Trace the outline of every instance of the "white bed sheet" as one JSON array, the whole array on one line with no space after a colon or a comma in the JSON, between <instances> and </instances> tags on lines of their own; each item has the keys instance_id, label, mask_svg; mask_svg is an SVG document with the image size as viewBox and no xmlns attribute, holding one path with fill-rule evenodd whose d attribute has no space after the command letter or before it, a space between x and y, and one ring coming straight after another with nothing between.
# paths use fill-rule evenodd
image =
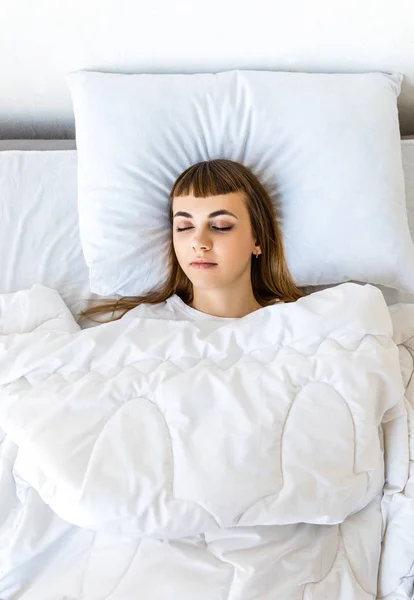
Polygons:
<instances>
[{"instance_id":1,"label":"white bed sheet","mask_svg":"<svg viewBox=\"0 0 414 600\"><path fill-rule=\"evenodd\" d=\"M7 293L30 288L35 282L57 289L73 314L91 305L84 299L100 297L89 292L88 271L83 255L79 235L77 208L77 154L74 140L14 140L0 142L0 293ZM414 240L414 139L403 139L401 143L406 184L407 207L412 235ZM414 296L379 286L388 304L400 302L414 302ZM308 292L330 286L308 287ZM83 323L82 327L94 326L93 322Z\"/></svg>"},{"instance_id":2,"label":"white bed sheet","mask_svg":"<svg viewBox=\"0 0 414 600\"><path fill-rule=\"evenodd\" d=\"M88 271L83 255L79 235L77 208L77 150L11 150L0 152L0 253L1 259L0 293L8 293L30 288L35 282L57 289L73 314L88 305L81 299L96 296L89 293Z\"/></svg>"}]
</instances>

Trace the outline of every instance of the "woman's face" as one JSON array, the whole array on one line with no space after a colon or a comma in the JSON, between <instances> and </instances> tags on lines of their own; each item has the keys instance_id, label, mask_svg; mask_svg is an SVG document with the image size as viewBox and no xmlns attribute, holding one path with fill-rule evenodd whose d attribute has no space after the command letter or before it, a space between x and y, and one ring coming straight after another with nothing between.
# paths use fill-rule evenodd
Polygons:
<instances>
[{"instance_id":1,"label":"woman's face","mask_svg":"<svg viewBox=\"0 0 414 600\"><path fill-rule=\"evenodd\" d=\"M245 277L250 283L250 270L252 255L261 249L255 245L244 194L240 192L233 192L228 194L197 198L191 195L173 198L173 244L177 259L182 269L196 288L211 288L228 287ZM197 268L192 262L202 258L211 262L215 265L207 268Z\"/></svg>"}]
</instances>

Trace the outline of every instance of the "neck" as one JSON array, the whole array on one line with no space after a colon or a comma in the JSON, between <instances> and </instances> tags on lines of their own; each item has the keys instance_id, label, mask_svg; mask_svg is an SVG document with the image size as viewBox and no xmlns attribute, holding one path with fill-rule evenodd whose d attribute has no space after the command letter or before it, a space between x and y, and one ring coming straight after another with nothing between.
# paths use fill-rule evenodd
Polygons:
<instances>
[{"instance_id":1,"label":"neck","mask_svg":"<svg viewBox=\"0 0 414 600\"><path fill-rule=\"evenodd\" d=\"M193 300L189 305L193 308L207 314L219 317L236 318L240 318L263 307L255 299L251 289L241 294L234 290L201 290L193 288Z\"/></svg>"}]
</instances>

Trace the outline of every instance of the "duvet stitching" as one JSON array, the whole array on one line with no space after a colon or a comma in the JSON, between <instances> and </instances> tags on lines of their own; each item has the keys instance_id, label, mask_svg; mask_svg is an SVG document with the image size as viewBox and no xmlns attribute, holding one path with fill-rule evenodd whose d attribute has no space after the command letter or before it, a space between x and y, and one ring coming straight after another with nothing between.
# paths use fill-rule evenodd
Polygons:
<instances>
[{"instance_id":1,"label":"duvet stitching","mask_svg":"<svg viewBox=\"0 0 414 600\"><path fill-rule=\"evenodd\" d=\"M232 589L233 589L236 573L236 571L237 567L233 564L232 563L221 558L216 555L214 551L210 548L210 546L206 541L205 543L206 547L211 554L218 561L223 564L227 565L231 567L233 571L233 575L232 580L229 585L227 600L231 600Z\"/></svg>"},{"instance_id":2,"label":"duvet stitching","mask_svg":"<svg viewBox=\"0 0 414 600\"><path fill-rule=\"evenodd\" d=\"M181 498L175 494L174 488L175 482L175 469L176 471L175 463L174 446L172 438L170 429L164 414L161 410L159 406L151 398L150 400L154 406L156 406L165 424L166 429L168 433L170 443L171 457L172 476L171 487L172 497L177 500L181 500L190 504L190 503L200 508L208 514L219 528L220 526L213 514L204 507L198 502L185 498Z\"/></svg>"},{"instance_id":3,"label":"duvet stitching","mask_svg":"<svg viewBox=\"0 0 414 600\"><path fill-rule=\"evenodd\" d=\"M150 401L152 405L156 407L163 420L170 441L171 461L171 469L172 473L171 482L172 497L177 500L181 500L199 507L211 517L217 525L221 527L216 518L212 513L199 502L192 499L182 498L176 495L174 491L175 473L175 459L173 446L174 446L169 425L164 414L158 404L150 397L141 394L140 396L133 396L117 407L105 422L94 443L91 450L83 479L82 485L79 491L80 495L79 498L82 498L87 480L91 470L93 457L96 452L96 448L105 432L112 421L117 415L119 411L124 409L128 403L139 397ZM333 386L319 380L312 380L308 379L298 390L291 402L284 421L282 427L280 443L280 468L281 486L278 491L262 497L244 509L240 515L235 518L235 523L239 522L248 510L259 504L268 498L278 499L284 487L283 450L283 444L286 425L293 406L298 395L308 385L314 383L320 383L327 385L335 391L341 399L348 410L352 423L354 440L353 445L354 460L353 461L353 474L357 475L361 473L365 473L367 480L367 485L369 485L369 473L366 471L355 473L356 434L354 417L348 403L341 393Z\"/></svg>"},{"instance_id":4,"label":"duvet stitching","mask_svg":"<svg viewBox=\"0 0 414 600\"><path fill-rule=\"evenodd\" d=\"M331 566L327 572L320 580L316 581L311 581L305 584L303 592L303 597L304 597L306 590L308 586L313 585L315 586L318 585L326 579L330 574L335 566L339 550L340 544L340 537L339 526L335 526L337 527L337 538L336 536L337 546L336 551Z\"/></svg>"},{"instance_id":5,"label":"duvet stitching","mask_svg":"<svg viewBox=\"0 0 414 600\"><path fill-rule=\"evenodd\" d=\"M237 358L235 362L226 367L221 366L220 363L209 356L186 356L182 357L196 360L200 362L204 360L210 360L215 366L223 371L227 371L235 366L247 356L250 356L253 360L262 365L267 365L274 361L281 350L289 350L298 355L307 358L318 356L331 355L332 352L343 351L353 353L357 352L371 354L372 350L358 350L366 338L374 338L382 348L381 339L390 340L388 336L369 334L365 334L360 340L356 347L349 349L341 345L337 339L327 336L322 339L317 346L315 352L309 353L300 352L288 345L282 345L270 344L255 348L249 351L245 351ZM70 373L80 372L84 371L84 374L74 382L68 381L67 377L59 371L65 368L67 364L59 366L55 369L50 369L47 375L47 379L53 374L59 374L68 384L77 383L87 376L91 374L95 373L107 381L115 379L126 369L133 366L139 370L138 366L141 361L137 360L130 363L124 364L120 370L113 376L106 376L105 372L91 369L79 369ZM256 358L252 354L258 351L261 352L270 348L274 348L275 353L269 360L263 361ZM153 374L163 364L169 362L182 372L186 371L187 367L181 368L170 358L157 358L160 364L150 372ZM331 350L319 352L320 347L327 339L336 343L341 347ZM20 377L26 379L28 384L33 387L26 374Z\"/></svg>"},{"instance_id":6,"label":"duvet stitching","mask_svg":"<svg viewBox=\"0 0 414 600\"><path fill-rule=\"evenodd\" d=\"M131 568L135 558L137 554L141 547L142 542L142 538L138 544L133 555L131 557L128 564L124 569L122 574L119 579L115 584L113 588L109 593L104 596L102 600L108 600L116 591Z\"/></svg>"},{"instance_id":7,"label":"duvet stitching","mask_svg":"<svg viewBox=\"0 0 414 600\"><path fill-rule=\"evenodd\" d=\"M365 593L375 599L376 599L376 593L370 592L364 587L356 576L350 559L348 553L346 545L344 539L342 529L342 524L339 524L339 531L340 539L342 540L342 544L343 550L345 555L350 569L355 581L358 585L363 591Z\"/></svg>"},{"instance_id":8,"label":"duvet stitching","mask_svg":"<svg viewBox=\"0 0 414 600\"><path fill-rule=\"evenodd\" d=\"M336 392L349 412L350 419L352 424L353 432L353 474L356 475L365 474L367 479L367 493L369 489L371 478L369 471L356 471L356 449L357 443L355 421L351 408L343 395L333 386L319 380L308 380L297 392L291 402L282 426L279 450L280 456L280 473L282 484L279 491L263 496L247 507L239 514L235 520L235 523L238 524L247 511L251 510L265 500L270 498L277 499L280 495L284 486L283 450L284 435L287 422L293 406L298 396L306 386L312 383L322 383L328 386Z\"/></svg>"}]
</instances>

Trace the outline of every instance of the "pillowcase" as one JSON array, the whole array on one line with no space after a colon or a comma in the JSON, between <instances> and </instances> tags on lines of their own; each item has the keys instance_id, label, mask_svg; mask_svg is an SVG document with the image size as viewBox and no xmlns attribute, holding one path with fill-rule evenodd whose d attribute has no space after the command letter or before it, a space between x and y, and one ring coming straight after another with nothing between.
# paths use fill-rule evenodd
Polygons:
<instances>
[{"instance_id":1,"label":"pillowcase","mask_svg":"<svg viewBox=\"0 0 414 600\"><path fill-rule=\"evenodd\" d=\"M78 165L78 201L80 238L89 273L91 291L100 295L138 295L160 285L167 275L167 248L171 233L167 212L168 194L176 177L191 164L202 160L226 158L241 162L253 170L275 203L283 235L288 267L298 286L330 284L356 280L414 292L414 246L409 233L406 210L397 103L403 75L381 73L335 74L234 70L208 74L124 74L78 71L66 75L74 108Z\"/></svg>"}]
</instances>

